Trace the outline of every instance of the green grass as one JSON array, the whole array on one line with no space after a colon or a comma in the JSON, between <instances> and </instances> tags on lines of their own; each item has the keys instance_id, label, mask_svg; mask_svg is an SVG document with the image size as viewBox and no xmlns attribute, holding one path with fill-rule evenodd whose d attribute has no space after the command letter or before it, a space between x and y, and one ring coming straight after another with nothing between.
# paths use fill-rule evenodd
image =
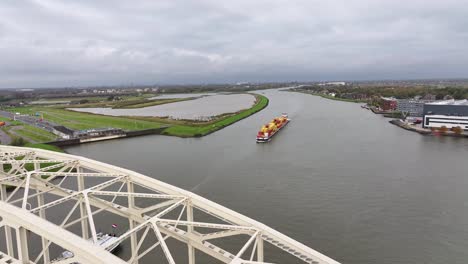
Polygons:
<instances>
[{"instance_id":1,"label":"green grass","mask_svg":"<svg viewBox=\"0 0 468 264\"><path fill-rule=\"evenodd\" d=\"M74 129L79 129L77 130L107 127L120 128L124 130L140 130L160 127L164 124L157 122L141 120L123 117L117 117L85 113L77 112L59 108L47 107L23 107L19 108L10 109L14 112L19 112L23 114L32 114L36 112L39 112L43 114L44 119Z\"/></svg>"},{"instance_id":2,"label":"green grass","mask_svg":"<svg viewBox=\"0 0 468 264\"><path fill-rule=\"evenodd\" d=\"M13 132L15 132L20 136L24 137L24 138L32 140L36 142L46 142L56 140L57 136L45 130L32 126L24 124L22 125L23 129L17 129Z\"/></svg>"},{"instance_id":3,"label":"green grass","mask_svg":"<svg viewBox=\"0 0 468 264\"><path fill-rule=\"evenodd\" d=\"M42 143L35 144L27 143L25 146L25 147L36 148L40 149L53 151L60 152L65 152L62 149L56 146L45 144L40 144Z\"/></svg>"},{"instance_id":4,"label":"green grass","mask_svg":"<svg viewBox=\"0 0 468 264\"><path fill-rule=\"evenodd\" d=\"M340 98L327 95L320 94L319 96L323 97L323 98L339 101L349 102L358 103L362 103L367 102L366 100L352 99L344 98Z\"/></svg>"},{"instance_id":5,"label":"green grass","mask_svg":"<svg viewBox=\"0 0 468 264\"><path fill-rule=\"evenodd\" d=\"M200 137L206 135L230 125L257 112L261 111L263 109L267 106L269 102L268 98L262 95L256 95L257 100L256 104L252 107L248 109L241 111L238 113L207 124L193 125L175 125L168 128L163 131L163 134L176 136L183 137Z\"/></svg>"},{"instance_id":6,"label":"green grass","mask_svg":"<svg viewBox=\"0 0 468 264\"><path fill-rule=\"evenodd\" d=\"M8 109L12 112L18 112L22 114L34 114L37 112L43 114L44 119L74 129L86 129L108 127L120 128L124 130L139 130L155 128L169 125L170 127L164 130L162 134L184 137L200 137L206 135L230 125L263 109L268 105L269 99L262 95L255 94L257 99L255 105L248 109L233 114L222 116L215 120L210 122L202 122L173 120L155 117L117 117L78 112L56 107L34 106L12 108ZM27 133L23 135L29 138L29 133L23 131L19 133ZM45 142L42 140L36 140L39 142ZM188 100L186 97L184 100Z\"/></svg>"},{"instance_id":7,"label":"green grass","mask_svg":"<svg viewBox=\"0 0 468 264\"><path fill-rule=\"evenodd\" d=\"M0 121L2 121L6 122L8 126L13 125L11 126L20 125L23 123L21 122L16 120L12 120L12 119L4 117L0 117Z\"/></svg>"}]
</instances>

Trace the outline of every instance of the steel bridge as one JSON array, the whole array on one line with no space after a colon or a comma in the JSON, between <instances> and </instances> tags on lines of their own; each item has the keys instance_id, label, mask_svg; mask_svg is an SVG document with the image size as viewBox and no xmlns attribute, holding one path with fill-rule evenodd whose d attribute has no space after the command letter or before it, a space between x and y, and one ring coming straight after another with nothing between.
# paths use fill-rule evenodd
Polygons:
<instances>
[{"instance_id":1,"label":"steel bridge","mask_svg":"<svg viewBox=\"0 0 468 264\"><path fill-rule=\"evenodd\" d=\"M252 263L294 263L339 264L330 258L263 224L190 192L132 171L86 158L57 152L28 148L0 146L0 183L1 187L0 216L0 263L61 263L111 264L130 263ZM100 230L106 229L115 238L98 246ZM115 254L108 252L119 244L119 251ZM70 252L65 258L63 252Z\"/></svg>"}]
</instances>

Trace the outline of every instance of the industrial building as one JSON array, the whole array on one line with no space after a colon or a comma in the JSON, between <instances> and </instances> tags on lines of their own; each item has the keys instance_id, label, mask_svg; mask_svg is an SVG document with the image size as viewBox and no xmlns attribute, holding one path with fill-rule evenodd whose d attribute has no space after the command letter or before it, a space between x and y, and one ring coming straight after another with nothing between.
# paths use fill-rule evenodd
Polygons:
<instances>
[{"instance_id":1,"label":"industrial building","mask_svg":"<svg viewBox=\"0 0 468 264\"><path fill-rule=\"evenodd\" d=\"M424 104L423 111L424 116L423 127L428 128L439 128L443 126L449 128L459 127L465 130L468 130L468 100L461 100L457 101L453 100L446 100L448 101L433 102Z\"/></svg>"},{"instance_id":2,"label":"industrial building","mask_svg":"<svg viewBox=\"0 0 468 264\"><path fill-rule=\"evenodd\" d=\"M433 101L426 100L406 99L398 99L397 102L397 111L408 114L410 116L418 117L422 117L424 112L424 104L432 102Z\"/></svg>"},{"instance_id":3,"label":"industrial building","mask_svg":"<svg viewBox=\"0 0 468 264\"><path fill-rule=\"evenodd\" d=\"M100 128L96 129L90 129L78 131L74 133L74 137L77 138L83 139L90 138L102 137L120 135L124 135L125 133L122 129L114 128Z\"/></svg>"}]
</instances>

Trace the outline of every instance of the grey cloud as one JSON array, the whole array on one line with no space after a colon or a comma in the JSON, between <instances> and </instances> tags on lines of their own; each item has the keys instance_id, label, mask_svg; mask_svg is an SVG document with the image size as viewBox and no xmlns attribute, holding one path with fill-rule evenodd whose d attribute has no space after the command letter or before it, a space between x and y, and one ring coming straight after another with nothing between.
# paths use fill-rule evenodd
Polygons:
<instances>
[{"instance_id":1,"label":"grey cloud","mask_svg":"<svg viewBox=\"0 0 468 264\"><path fill-rule=\"evenodd\" d=\"M192 83L256 81L324 80L402 78L465 77L468 64L468 5L467 1L441 0L332 0L328 1L306 0L255 0L220 1L214 0L142 0L138 1L108 0L61 1L57 0L3 0L0 4L0 87L26 87L169 83Z\"/></svg>"}]
</instances>

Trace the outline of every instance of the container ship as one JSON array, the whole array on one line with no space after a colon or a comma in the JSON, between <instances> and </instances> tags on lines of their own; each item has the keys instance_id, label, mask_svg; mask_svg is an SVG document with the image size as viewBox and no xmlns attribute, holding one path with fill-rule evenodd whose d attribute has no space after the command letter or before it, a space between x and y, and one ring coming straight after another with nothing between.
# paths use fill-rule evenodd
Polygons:
<instances>
[{"instance_id":1,"label":"container ship","mask_svg":"<svg viewBox=\"0 0 468 264\"><path fill-rule=\"evenodd\" d=\"M274 118L271 122L263 126L257 134L256 141L258 143L262 143L269 142L274 135L278 132L290 122L290 120L286 114L284 114L280 117Z\"/></svg>"}]
</instances>

